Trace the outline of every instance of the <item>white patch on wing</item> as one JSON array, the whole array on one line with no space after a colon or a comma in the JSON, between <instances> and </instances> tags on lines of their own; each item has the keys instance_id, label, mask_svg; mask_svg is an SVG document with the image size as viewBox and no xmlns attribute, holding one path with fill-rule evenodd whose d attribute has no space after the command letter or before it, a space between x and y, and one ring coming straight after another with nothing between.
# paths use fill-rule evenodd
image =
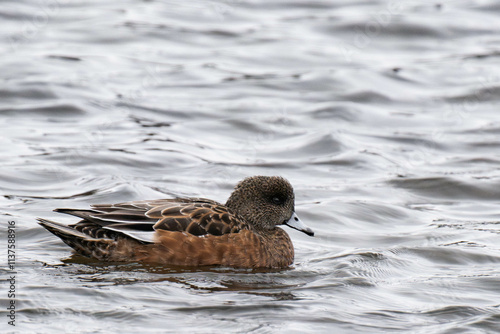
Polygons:
<instances>
[{"instance_id":1,"label":"white patch on wing","mask_svg":"<svg viewBox=\"0 0 500 334\"><path fill-rule=\"evenodd\" d=\"M115 231L128 236L139 241L145 242L148 243L155 243L154 239L155 231L140 231L126 230L118 228L114 228L109 226L103 226L104 229Z\"/></svg>"}]
</instances>

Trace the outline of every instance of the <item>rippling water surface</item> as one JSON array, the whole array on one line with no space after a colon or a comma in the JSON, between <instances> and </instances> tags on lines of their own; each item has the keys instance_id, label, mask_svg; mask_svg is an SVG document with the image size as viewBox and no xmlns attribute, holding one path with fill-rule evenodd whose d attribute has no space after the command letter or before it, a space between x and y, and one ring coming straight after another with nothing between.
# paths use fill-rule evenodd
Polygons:
<instances>
[{"instance_id":1,"label":"rippling water surface","mask_svg":"<svg viewBox=\"0 0 500 334\"><path fill-rule=\"evenodd\" d=\"M6 310L8 284L2 283L1 332L39 333L182 332L391 333L494 333L500 331L500 25L498 1L225 1L109 1L18 0L2 2L0 41L0 134L2 150L0 170L2 263L7 263L7 221L16 221L16 327L8 326ZM296 249L296 264L287 270L254 271L219 268L192 269L95 262L71 255L69 248L34 222L37 216L68 223L76 220L50 211L58 207L86 208L91 204L183 196L203 196L224 202L238 180L257 174L285 176L295 186L298 215L317 232L314 239L288 228Z\"/></svg>"}]
</instances>

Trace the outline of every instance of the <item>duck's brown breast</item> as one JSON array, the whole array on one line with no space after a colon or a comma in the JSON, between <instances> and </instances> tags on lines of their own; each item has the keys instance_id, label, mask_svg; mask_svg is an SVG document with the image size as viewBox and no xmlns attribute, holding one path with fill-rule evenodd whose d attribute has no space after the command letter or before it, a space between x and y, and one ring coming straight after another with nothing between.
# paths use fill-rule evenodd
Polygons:
<instances>
[{"instance_id":1,"label":"duck's brown breast","mask_svg":"<svg viewBox=\"0 0 500 334\"><path fill-rule=\"evenodd\" d=\"M293 263L294 253L292 242L286 232L280 228L263 233L258 233L248 230L243 230L238 233L231 233L219 236L210 235L202 236L195 236L187 233L157 230L155 244L134 246L134 256L137 261L152 263L160 263L172 265L189 266L220 265L225 266L247 268L282 268L287 267Z\"/></svg>"}]
</instances>

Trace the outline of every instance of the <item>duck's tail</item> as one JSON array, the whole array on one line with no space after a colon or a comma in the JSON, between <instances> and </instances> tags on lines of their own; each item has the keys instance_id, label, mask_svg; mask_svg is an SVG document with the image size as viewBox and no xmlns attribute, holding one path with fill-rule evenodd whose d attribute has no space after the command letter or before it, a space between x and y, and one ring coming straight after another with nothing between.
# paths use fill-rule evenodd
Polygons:
<instances>
[{"instance_id":1,"label":"duck's tail","mask_svg":"<svg viewBox=\"0 0 500 334\"><path fill-rule=\"evenodd\" d=\"M89 257L93 257L99 260L110 260L110 256L116 247L117 243L117 239L103 233L97 237L96 229L100 229L100 227L90 223L86 227L87 229L82 228L76 229L74 225L67 226L53 221L41 218L37 218L39 224L50 232L59 237L62 241L75 250L79 254Z\"/></svg>"}]
</instances>

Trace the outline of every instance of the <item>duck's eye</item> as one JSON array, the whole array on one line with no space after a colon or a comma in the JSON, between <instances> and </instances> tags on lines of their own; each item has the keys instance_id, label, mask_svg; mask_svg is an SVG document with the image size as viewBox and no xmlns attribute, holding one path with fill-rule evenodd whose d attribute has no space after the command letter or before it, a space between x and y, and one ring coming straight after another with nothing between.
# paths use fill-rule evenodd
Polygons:
<instances>
[{"instance_id":1,"label":"duck's eye","mask_svg":"<svg viewBox=\"0 0 500 334\"><path fill-rule=\"evenodd\" d=\"M284 203L283 199L277 196L276 196L272 198L272 202L277 205L280 205Z\"/></svg>"}]
</instances>

